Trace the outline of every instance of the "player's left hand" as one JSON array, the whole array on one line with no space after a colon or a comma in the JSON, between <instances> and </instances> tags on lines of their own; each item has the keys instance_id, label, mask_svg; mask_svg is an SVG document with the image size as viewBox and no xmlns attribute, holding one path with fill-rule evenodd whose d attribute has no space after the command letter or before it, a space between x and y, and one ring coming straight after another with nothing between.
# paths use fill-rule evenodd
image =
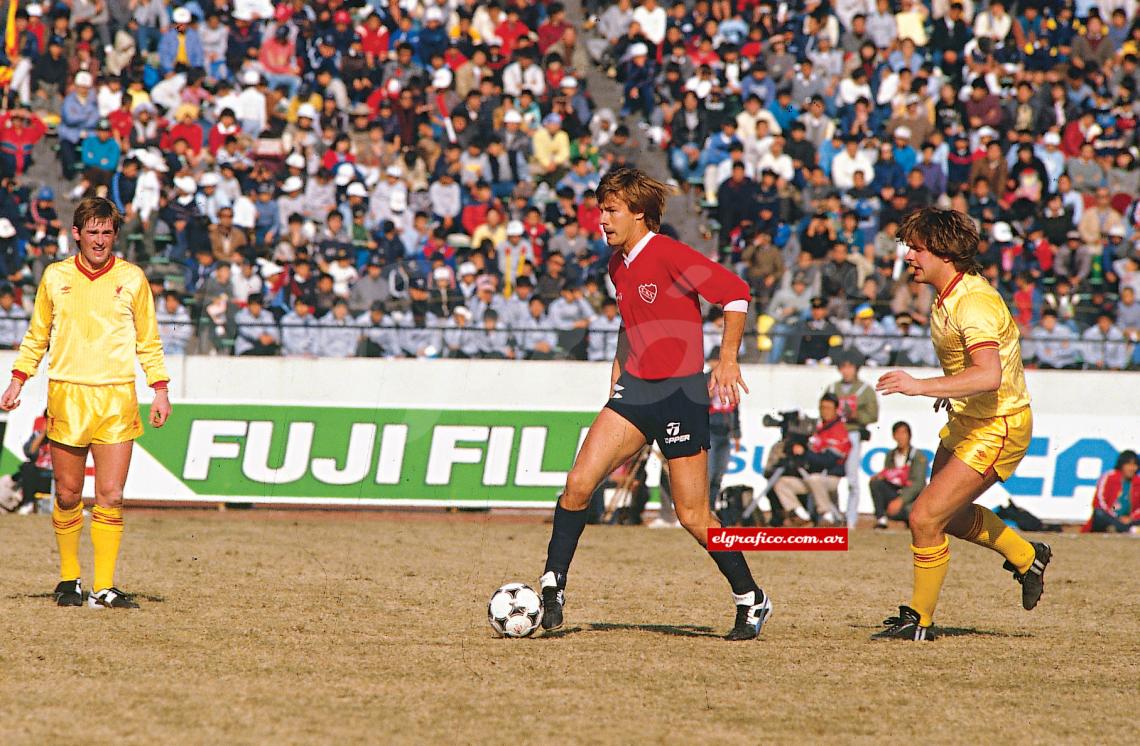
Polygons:
<instances>
[{"instance_id":1,"label":"player's left hand","mask_svg":"<svg viewBox=\"0 0 1140 746\"><path fill-rule=\"evenodd\" d=\"M888 372L879 378L876 384L876 392L886 395L900 393L909 396L922 395L921 382L905 372L896 370Z\"/></svg>"},{"instance_id":2,"label":"player's left hand","mask_svg":"<svg viewBox=\"0 0 1140 746\"><path fill-rule=\"evenodd\" d=\"M751 393L743 380L738 362L734 360L722 360L713 365L710 376L708 388L710 396L718 396L732 407L739 404L740 397L738 386L746 393Z\"/></svg>"},{"instance_id":3,"label":"player's left hand","mask_svg":"<svg viewBox=\"0 0 1140 746\"><path fill-rule=\"evenodd\" d=\"M150 424L156 428L161 428L170 416L172 409L167 391L160 389L155 391L155 397L150 409Z\"/></svg>"}]
</instances>

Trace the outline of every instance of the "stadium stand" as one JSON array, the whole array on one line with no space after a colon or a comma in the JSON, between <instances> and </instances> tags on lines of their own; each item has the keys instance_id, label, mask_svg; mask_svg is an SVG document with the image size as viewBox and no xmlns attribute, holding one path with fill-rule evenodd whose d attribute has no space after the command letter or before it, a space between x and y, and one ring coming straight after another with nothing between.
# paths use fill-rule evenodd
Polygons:
<instances>
[{"instance_id":1,"label":"stadium stand","mask_svg":"<svg viewBox=\"0 0 1140 746\"><path fill-rule=\"evenodd\" d=\"M607 254L593 191L604 172L626 162L668 169L689 206L668 216L683 233L699 230L754 289L745 359L760 362L827 361L842 348L854 348L871 364L934 364L924 326L933 300L928 288L909 281L892 234L900 218L916 206L933 205L966 211L980 226L984 275L1002 292L1024 331L1026 361L1042 367L1135 368L1140 361L1140 224L1138 150L1140 23L1131 0L1002 2L930 0L715 0L559 3L465 0L450 3L239 0L174 4L153 0L16 3L5 4L4 112L0 114L0 259L14 302L0 304L6 339L17 339L44 266L69 252L65 220L72 200L97 193L115 201L126 217L119 250L152 277L167 347L185 353L604 359L617 328L607 304Z\"/></svg>"}]
</instances>

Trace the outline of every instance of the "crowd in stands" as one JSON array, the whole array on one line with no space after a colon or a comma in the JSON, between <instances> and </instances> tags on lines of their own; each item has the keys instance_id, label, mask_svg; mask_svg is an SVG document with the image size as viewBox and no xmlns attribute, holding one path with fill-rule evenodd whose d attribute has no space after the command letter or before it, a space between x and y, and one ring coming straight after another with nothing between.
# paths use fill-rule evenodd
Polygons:
<instances>
[{"instance_id":1,"label":"crowd in stands","mask_svg":"<svg viewBox=\"0 0 1140 746\"><path fill-rule=\"evenodd\" d=\"M1006 297L1023 332L1026 361L1041 367L1126 368L1140 363L1140 224L1138 150L1140 23L1133 0L722 0L585 2L586 24L572 24L559 1L193 0L49 0L19 6L3 74L7 105L0 117L0 268L10 287L0 295L0 344L11 346L44 267L69 251L63 200L98 194L115 201L125 217L118 250L153 277L165 343L171 353L609 359L620 323L605 274L609 256L594 190L608 169L659 159L705 212L703 227L753 290L755 323L745 341L746 360L826 363L842 347L856 350L871 364L935 365L926 327L933 291L910 280L893 236L902 215L919 206L961 209L979 224L983 272ZM28 182L27 170L55 147L63 189ZM587 84L607 74L620 86L618 110L598 105ZM705 346L716 345L720 320L712 311Z\"/></svg>"}]
</instances>

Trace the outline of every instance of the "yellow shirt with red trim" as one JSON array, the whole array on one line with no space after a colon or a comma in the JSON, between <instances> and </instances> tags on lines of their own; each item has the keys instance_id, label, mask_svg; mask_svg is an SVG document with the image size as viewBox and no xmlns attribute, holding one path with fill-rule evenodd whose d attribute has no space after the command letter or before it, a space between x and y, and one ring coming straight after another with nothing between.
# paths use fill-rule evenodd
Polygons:
<instances>
[{"instance_id":1,"label":"yellow shirt with red trim","mask_svg":"<svg viewBox=\"0 0 1140 746\"><path fill-rule=\"evenodd\" d=\"M952 400L953 412L975 418L992 418L1011 414L1027 407L1030 401L1025 381L1020 344L1020 332L1000 294L979 274L959 274L943 291L936 300L931 313L930 327L933 344L945 374L951 376L963 372L971 364L970 353L981 349L994 348L998 350L1002 369L1002 382L997 391Z\"/></svg>"},{"instance_id":2,"label":"yellow shirt with red trim","mask_svg":"<svg viewBox=\"0 0 1140 746\"><path fill-rule=\"evenodd\" d=\"M75 256L47 266L36 294L33 314L13 368L13 376L23 380L35 374L45 353L51 351L47 375L50 380L87 385L134 383L136 358L145 372L148 385L162 389L169 380L156 319L153 297L145 274L138 266L114 257L98 271L92 273Z\"/></svg>"}]
</instances>

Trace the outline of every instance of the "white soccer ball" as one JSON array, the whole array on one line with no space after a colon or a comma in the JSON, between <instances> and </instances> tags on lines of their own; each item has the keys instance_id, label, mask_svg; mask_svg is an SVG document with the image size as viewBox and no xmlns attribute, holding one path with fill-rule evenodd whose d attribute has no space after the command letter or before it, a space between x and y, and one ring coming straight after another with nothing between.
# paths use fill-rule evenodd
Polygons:
<instances>
[{"instance_id":1,"label":"white soccer ball","mask_svg":"<svg viewBox=\"0 0 1140 746\"><path fill-rule=\"evenodd\" d=\"M506 584L495 591L488 604L488 620L492 628L498 636L517 638L530 636L538 629L543 615L542 597L526 584L516 582Z\"/></svg>"}]
</instances>

